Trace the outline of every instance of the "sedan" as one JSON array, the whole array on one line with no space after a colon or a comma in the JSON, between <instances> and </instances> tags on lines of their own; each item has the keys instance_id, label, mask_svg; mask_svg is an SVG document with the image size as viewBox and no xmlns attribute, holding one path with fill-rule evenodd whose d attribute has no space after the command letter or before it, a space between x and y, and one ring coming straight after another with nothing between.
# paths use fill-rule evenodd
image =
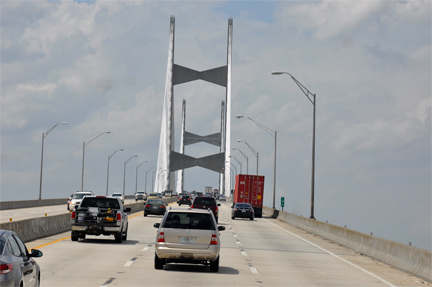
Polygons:
<instances>
[{"instance_id":1,"label":"sedan","mask_svg":"<svg viewBox=\"0 0 432 287\"><path fill-rule=\"evenodd\" d=\"M11 231L0 229L0 286L40 286L40 267L33 258L43 256L42 252L34 248L31 253L29 253L23 241L19 238L17 234Z\"/></svg>"},{"instance_id":2,"label":"sedan","mask_svg":"<svg viewBox=\"0 0 432 287\"><path fill-rule=\"evenodd\" d=\"M236 203L232 209L231 218L234 219L237 217L244 218L249 218L250 220L254 220L254 210L250 203Z\"/></svg>"},{"instance_id":3,"label":"sedan","mask_svg":"<svg viewBox=\"0 0 432 287\"><path fill-rule=\"evenodd\" d=\"M186 204L190 206L191 204L191 199L189 195L180 195L180 196L177 202L180 207L181 205L182 204Z\"/></svg>"},{"instance_id":4,"label":"sedan","mask_svg":"<svg viewBox=\"0 0 432 287\"><path fill-rule=\"evenodd\" d=\"M144 214L145 218L148 214L160 215L164 215L166 211L166 205L164 201L159 199L149 199L145 205L144 210Z\"/></svg>"}]
</instances>

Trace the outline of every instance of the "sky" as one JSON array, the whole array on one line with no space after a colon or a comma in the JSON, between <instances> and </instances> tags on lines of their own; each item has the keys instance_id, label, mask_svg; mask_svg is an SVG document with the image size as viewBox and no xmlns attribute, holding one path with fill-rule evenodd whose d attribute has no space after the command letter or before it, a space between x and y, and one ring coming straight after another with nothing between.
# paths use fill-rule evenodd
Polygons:
<instances>
[{"instance_id":1,"label":"sky","mask_svg":"<svg viewBox=\"0 0 432 287\"><path fill-rule=\"evenodd\" d=\"M232 155L242 162L242 173L256 173L256 159L243 140L259 153L259 174L265 176L264 204L271 208L273 199L274 138L247 118L248 117L277 132L276 208L280 209L280 198L285 197L284 211L310 217L313 106L289 75L271 75L272 71L287 71L316 96L315 219L392 240L431 251L431 1L325 1L1 1L1 201L38 199L41 173L42 134L58 123L68 122L55 127L44 139L42 198L64 198L81 189L83 145L103 132L107 132L86 145L83 188L102 195L106 194L108 157L121 148L110 160L109 194L116 192L134 193L135 189L151 191L153 172L157 162L168 55L170 15L175 16L175 63L199 71L226 65L228 19L233 18L231 145L248 156L248 163L239 151L232 151ZM186 99L186 131L200 135L220 132L220 104L225 99L226 89L203 81L195 81L174 87L176 149L180 148L181 102ZM203 191L205 186L218 187L218 173L196 167L185 170L185 190ZM186 154L199 157L217 153L219 148L200 143L186 148ZM241 167L233 160L238 172Z\"/></svg>"}]
</instances>

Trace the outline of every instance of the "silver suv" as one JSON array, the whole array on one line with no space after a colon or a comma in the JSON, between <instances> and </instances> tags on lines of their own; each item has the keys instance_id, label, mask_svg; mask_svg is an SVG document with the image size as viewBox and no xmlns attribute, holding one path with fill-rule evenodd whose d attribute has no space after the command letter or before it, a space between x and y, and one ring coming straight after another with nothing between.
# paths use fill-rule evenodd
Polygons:
<instances>
[{"instance_id":1,"label":"silver suv","mask_svg":"<svg viewBox=\"0 0 432 287\"><path fill-rule=\"evenodd\" d=\"M153 227L158 228L156 239L154 265L155 269L163 269L163 266L168 263L186 263L210 265L210 272L218 272L219 268L220 238L219 231L225 230L225 226L218 226L211 210L193 209L169 209L164 216L161 223L155 223Z\"/></svg>"}]
</instances>

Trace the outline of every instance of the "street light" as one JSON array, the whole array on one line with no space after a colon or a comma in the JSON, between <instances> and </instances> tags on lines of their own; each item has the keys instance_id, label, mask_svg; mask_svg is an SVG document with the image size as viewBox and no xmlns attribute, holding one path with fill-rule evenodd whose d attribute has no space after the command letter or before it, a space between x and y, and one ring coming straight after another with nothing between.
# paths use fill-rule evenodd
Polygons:
<instances>
[{"instance_id":1,"label":"street light","mask_svg":"<svg viewBox=\"0 0 432 287\"><path fill-rule=\"evenodd\" d=\"M42 180L43 166L43 162L44 144L44 139L56 126L60 124L66 125L69 123L65 122L60 122L55 125L47 131L44 133L42 133L42 146L41 159L41 163L40 180L39 198L39 200L41 200L42 188Z\"/></svg>"},{"instance_id":2,"label":"street light","mask_svg":"<svg viewBox=\"0 0 432 287\"><path fill-rule=\"evenodd\" d=\"M83 145L83 151L82 168L82 178L81 187L81 191L83 191L84 172L84 164L85 150L85 146L87 145L99 137L103 134L108 133L106 134L110 134L110 132L103 132L98 135L90 140L89 139L86 143L84 140Z\"/></svg>"},{"instance_id":3,"label":"street light","mask_svg":"<svg viewBox=\"0 0 432 287\"><path fill-rule=\"evenodd\" d=\"M256 156L257 160L256 173L258 176L258 166L259 156L258 152L255 151L246 141L242 140L237 140L237 142L244 142L255 156Z\"/></svg>"},{"instance_id":4,"label":"street light","mask_svg":"<svg viewBox=\"0 0 432 287\"><path fill-rule=\"evenodd\" d=\"M241 150L237 148L233 148L232 150L238 150L243 156L243 158L244 156L247 162L247 170L246 174L250 174L248 172L248 158Z\"/></svg>"},{"instance_id":5,"label":"street light","mask_svg":"<svg viewBox=\"0 0 432 287\"><path fill-rule=\"evenodd\" d=\"M256 121L249 117L246 117L250 120L256 124L265 131L269 134L274 137L275 141L274 142L274 176L273 195L273 209L275 209L275 199L276 193L275 195L276 187L276 154L277 148L276 150L277 142L277 131L274 131ZM237 115L236 117L239 119L245 117Z\"/></svg>"},{"instance_id":6,"label":"street light","mask_svg":"<svg viewBox=\"0 0 432 287\"><path fill-rule=\"evenodd\" d=\"M289 73L285 72L272 72L272 75L279 75L286 74L290 76L302 91L308 99L313 105L313 127L312 148L312 157L311 178L311 214L310 218L315 220L314 213L314 193L315 161L315 127L316 105L316 94L313 94L296 79Z\"/></svg>"},{"instance_id":7,"label":"street light","mask_svg":"<svg viewBox=\"0 0 432 287\"><path fill-rule=\"evenodd\" d=\"M120 151L124 151L124 149L117 149L116 151L109 156L108 157L107 175L107 183L106 192L106 196L108 196L108 190L109 174L109 166L111 157L113 157L116 152Z\"/></svg>"},{"instance_id":8,"label":"street light","mask_svg":"<svg viewBox=\"0 0 432 287\"><path fill-rule=\"evenodd\" d=\"M242 174L242 163L237 159L233 156L228 156L234 158L236 160L240 167L240 174Z\"/></svg>"},{"instance_id":9,"label":"street light","mask_svg":"<svg viewBox=\"0 0 432 287\"><path fill-rule=\"evenodd\" d=\"M152 170L152 169L156 167L154 166L152 167L148 170L146 171L145 184L145 194L147 194L146 190L147 184L147 176L148 172Z\"/></svg>"},{"instance_id":10,"label":"street light","mask_svg":"<svg viewBox=\"0 0 432 287\"><path fill-rule=\"evenodd\" d=\"M154 180L155 174L157 170L157 169L153 171L152 176L152 192L154 192Z\"/></svg>"},{"instance_id":11,"label":"street light","mask_svg":"<svg viewBox=\"0 0 432 287\"><path fill-rule=\"evenodd\" d=\"M128 160L125 161L124 166L124 175L123 190L123 198L125 195L125 185L126 169L126 165L132 158L137 157L137 155L133 155L135 156L131 156Z\"/></svg>"},{"instance_id":12,"label":"street light","mask_svg":"<svg viewBox=\"0 0 432 287\"><path fill-rule=\"evenodd\" d=\"M137 177L138 172L138 168L143 164L149 162L147 161L143 161L143 162L138 165L137 164L136 171L136 182L135 195L137 192L137 181L138 175Z\"/></svg>"}]
</instances>

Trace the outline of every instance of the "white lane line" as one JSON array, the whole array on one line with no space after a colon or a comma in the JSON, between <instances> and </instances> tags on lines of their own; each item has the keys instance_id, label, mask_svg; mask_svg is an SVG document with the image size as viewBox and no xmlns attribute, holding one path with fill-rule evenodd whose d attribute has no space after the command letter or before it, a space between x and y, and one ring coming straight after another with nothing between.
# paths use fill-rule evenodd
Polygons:
<instances>
[{"instance_id":1,"label":"white lane line","mask_svg":"<svg viewBox=\"0 0 432 287\"><path fill-rule=\"evenodd\" d=\"M232 236L237 237L239 237L235 234Z\"/></svg>"},{"instance_id":2,"label":"white lane line","mask_svg":"<svg viewBox=\"0 0 432 287\"><path fill-rule=\"evenodd\" d=\"M264 219L264 220L273 225L292 235L313 246L321 250L338 259L362 271L371 276L392 287L397 287L397 286L372 273L361 267L329 251L305 239L281 227L271 222L266 219Z\"/></svg>"},{"instance_id":3,"label":"white lane line","mask_svg":"<svg viewBox=\"0 0 432 287\"><path fill-rule=\"evenodd\" d=\"M149 246L148 246L143 249L142 250L142 251L146 251L151 247Z\"/></svg>"},{"instance_id":4,"label":"white lane line","mask_svg":"<svg viewBox=\"0 0 432 287\"><path fill-rule=\"evenodd\" d=\"M242 243L240 241L236 241L236 243L240 245Z\"/></svg>"},{"instance_id":5,"label":"white lane line","mask_svg":"<svg viewBox=\"0 0 432 287\"><path fill-rule=\"evenodd\" d=\"M252 273L257 274L258 274L258 270L257 272L256 268L252 267L249 267Z\"/></svg>"},{"instance_id":6,"label":"white lane line","mask_svg":"<svg viewBox=\"0 0 432 287\"><path fill-rule=\"evenodd\" d=\"M123 266L128 267L132 265L134 261L129 261Z\"/></svg>"},{"instance_id":7,"label":"white lane line","mask_svg":"<svg viewBox=\"0 0 432 287\"><path fill-rule=\"evenodd\" d=\"M248 256L246 252L245 251L241 251L242 255L244 256Z\"/></svg>"}]
</instances>

